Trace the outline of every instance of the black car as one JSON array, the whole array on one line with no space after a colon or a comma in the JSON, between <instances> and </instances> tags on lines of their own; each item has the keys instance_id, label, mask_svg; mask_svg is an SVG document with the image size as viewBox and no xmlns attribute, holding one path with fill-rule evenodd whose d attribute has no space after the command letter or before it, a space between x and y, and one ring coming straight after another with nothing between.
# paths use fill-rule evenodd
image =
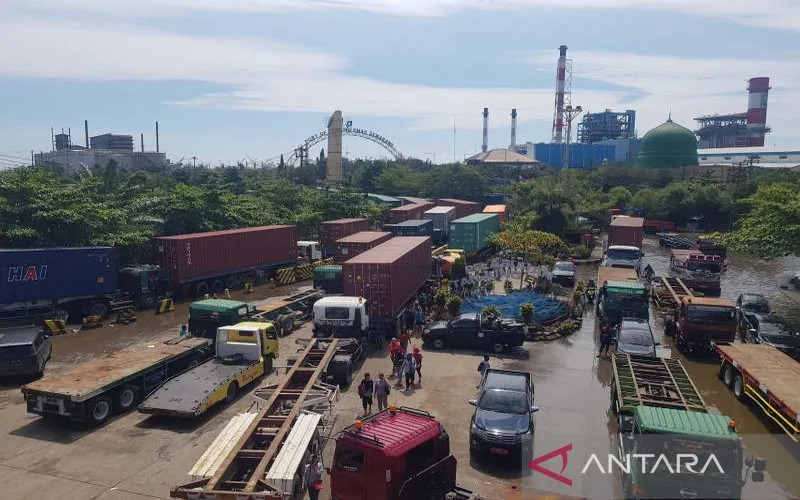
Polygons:
<instances>
[{"instance_id":1,"label":"black car","mask_svg":"<svg viewBox=\"0 0 800 500\"><path fill-rule=\"evenodd\" d=\"M0 331L0 376L11 376L34 375L41 376L52 353L52 345L45 333L35 328L19 329Z\"/></svg>"},{"instance_id":2,"label":"black car","mask_svg":"<svg viewBox=\"0 0 800 500\"><path fill-rule=\"evenodd\" d=\"M655 339L648 320L636 318L623 318L617 329L616 350L620 353L656 357L656 347L660 344Z\"/></svg>"},{"instance_id":3,"label":"black car","mask_svg":"<svg viewBox=\"0 0 800 500\"><path fill-rule=\"evenodd\" d=\"M800 355L800 333L786 322L783 318L776 314L767 314L763 315L749 314L744 314L744 321L746 326L742 332L742 342L749 343L771 345L796 358Z\"/></svg>"},{"instance_id":4,"label":"black car","mask_svg":"<svg viewBox=\"0 0 800 500\"><path fill-rule=\"evenodd\" d=\"M524 325L513 320L487 316L481 313L463 313L458 318L448 321L439 321L426 325L422 333L423 344L431 346L435 349L456 348L490 350L500 353L510 348L522 346L525 339Z\"/></svg>"},{"instance_id":5,"label":"black car","mask_svg":"<svg viewBox=\"0 0 800 500\"><path fill-rule=\"evenodd\" d=\"M756 315L766 315L772 312L771 307L767 298L760 294L747 293L739 295L736 304L738 319L741 324L745 314Z\"/></svg>"},{"instance_id":6,"label":"black car","mask_svg":"<svg viewBox=\"0 0 800 500\"><path fill-rule=\"evenodd\" d=\"M527 460L531 455L535 426L534 413L539 410L534 404L534 389L530 372L523 372L489 369L484 376L479 389L478 397L468 402L476 408L471 420L470 431L470 455L485 455Z\"/></svg>"},{"instance_id":7,"label":"black car","mask_svg":"<svg viewBox=\"0 0 800 500\"><path fill-rule=\"evenodd\" d=\"M552 283L560 285L569 288L575 286L576 267L574 263L566 261L560 261L555 263L552 272Z\"/></svg>"}]
</instances>

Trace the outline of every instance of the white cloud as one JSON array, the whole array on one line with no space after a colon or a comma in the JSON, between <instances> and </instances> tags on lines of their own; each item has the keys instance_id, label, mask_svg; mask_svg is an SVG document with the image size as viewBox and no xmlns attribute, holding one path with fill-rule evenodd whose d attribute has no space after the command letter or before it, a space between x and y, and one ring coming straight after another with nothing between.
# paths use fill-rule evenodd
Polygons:
<instances>
[{"instance_id":1,"label":"white cloud","mask_svg":"<svg viewBox=\"0 0 800 500\"><path fill-rule=\"evenodd\" d=\"M250 13L263 13L292 10L316 10L345 9L369 11L398 16L444 16L458 11L473 10L507 10L545 8L574 9L630 9L682 12L714 18L726 19L749 25L800 30L800 2L794 0L559 0L556 5L552 0L112 0L6 0L7 5L45 8L55 10L77 11L129 16L170 16L192 11L206 11Z\"/></svg>"}]
</instances>

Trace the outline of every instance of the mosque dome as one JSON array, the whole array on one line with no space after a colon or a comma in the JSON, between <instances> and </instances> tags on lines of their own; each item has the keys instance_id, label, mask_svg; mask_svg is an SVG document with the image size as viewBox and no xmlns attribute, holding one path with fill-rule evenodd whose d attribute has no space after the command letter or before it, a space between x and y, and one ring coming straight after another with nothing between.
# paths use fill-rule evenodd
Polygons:
<instances>
[{"instance_id":1,"label":"mosque dome","mask_svg":"<svg viewBox=\"0 0 800 500\"><path fill-rule=\"evenodd\" d=\"M687 128L673 122L671 119L647 132L642 139L642 146L636 161L636 166L650 168L676 168L684 166L698 165L697 142L695 134Z\"/></svg>"}]
</instances>

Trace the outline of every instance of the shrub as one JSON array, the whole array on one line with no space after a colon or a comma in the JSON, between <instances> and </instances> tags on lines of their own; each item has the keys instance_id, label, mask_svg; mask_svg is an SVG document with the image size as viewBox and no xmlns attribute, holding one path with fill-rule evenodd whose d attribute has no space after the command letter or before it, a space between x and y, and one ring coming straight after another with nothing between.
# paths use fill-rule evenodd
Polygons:
<instances>
[{"instance_id":1,"label":"shrub","mask_svg":"<svg viewBox=\"0 0 800 500\"><path fill-rule=\"evenodd\" d=\"M523 303L520 307L520 314L524 323L531 323L533 319L534 311L534 307L532 303Z\"/></svg>"},{"instance_id":2,"label":"shrub","mask_svg":"<svg viewBox=\"0 0 800 500\"><path fill-rule=\"evenodd\" d=\"M450 296L446 302L446 308L448 313L451 317L455 317L459 314L462 303L462 299L457 296Z\"/></svg>"}]
</instances>

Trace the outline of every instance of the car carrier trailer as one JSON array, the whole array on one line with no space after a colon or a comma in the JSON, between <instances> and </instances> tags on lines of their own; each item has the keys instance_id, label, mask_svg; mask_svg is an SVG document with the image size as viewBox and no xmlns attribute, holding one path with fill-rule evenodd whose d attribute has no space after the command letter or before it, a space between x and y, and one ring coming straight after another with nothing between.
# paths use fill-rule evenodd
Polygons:
<instances>
[{"instance_id":1,"label":"car carrier trailer","mask_svg":"<svg viewBox=\"0 0 800 500\"><path fill-rule=\"evenodd\" d=\"M311 318L314 303L325 295L322 290L311 289L309 290L304 290L284 298L269 301L262 305L256 306L256 312L253 316L254 321L271 321L275 323L278 328L278 333L281 337L287 335L293 331L297 322L303 321Z\"/></svg>"},{"instance_id":2,"label":"car carrier trailer","mask_svg":"<svg viewBox=\"0 0 800 500\"><path fill-rule=\"evenodd\" d=\"M761 344L730 344L716 343L712 346L721 358L720 377L724 384L729 387L740 401L751 400L762 413L770 419L794 441L800 441L800 364L789 356L773 346Z\"/></svg>"},{"instance_id":3,"label":"car carrier trailer","mask_svg":"<svg viewBox=\"0 0 800 500\"><path fill-rule=\"evenodd\" d=\"M50 375L22 387L22 393L29 413L61 416L73 421L101 424L115 412L121 413L134 409L140 400L165 381L201 363L213 355L212 340L203 338L184 337L161 342L137 345L76 366L62 373Z\"/></svg>"}]
</instances>

